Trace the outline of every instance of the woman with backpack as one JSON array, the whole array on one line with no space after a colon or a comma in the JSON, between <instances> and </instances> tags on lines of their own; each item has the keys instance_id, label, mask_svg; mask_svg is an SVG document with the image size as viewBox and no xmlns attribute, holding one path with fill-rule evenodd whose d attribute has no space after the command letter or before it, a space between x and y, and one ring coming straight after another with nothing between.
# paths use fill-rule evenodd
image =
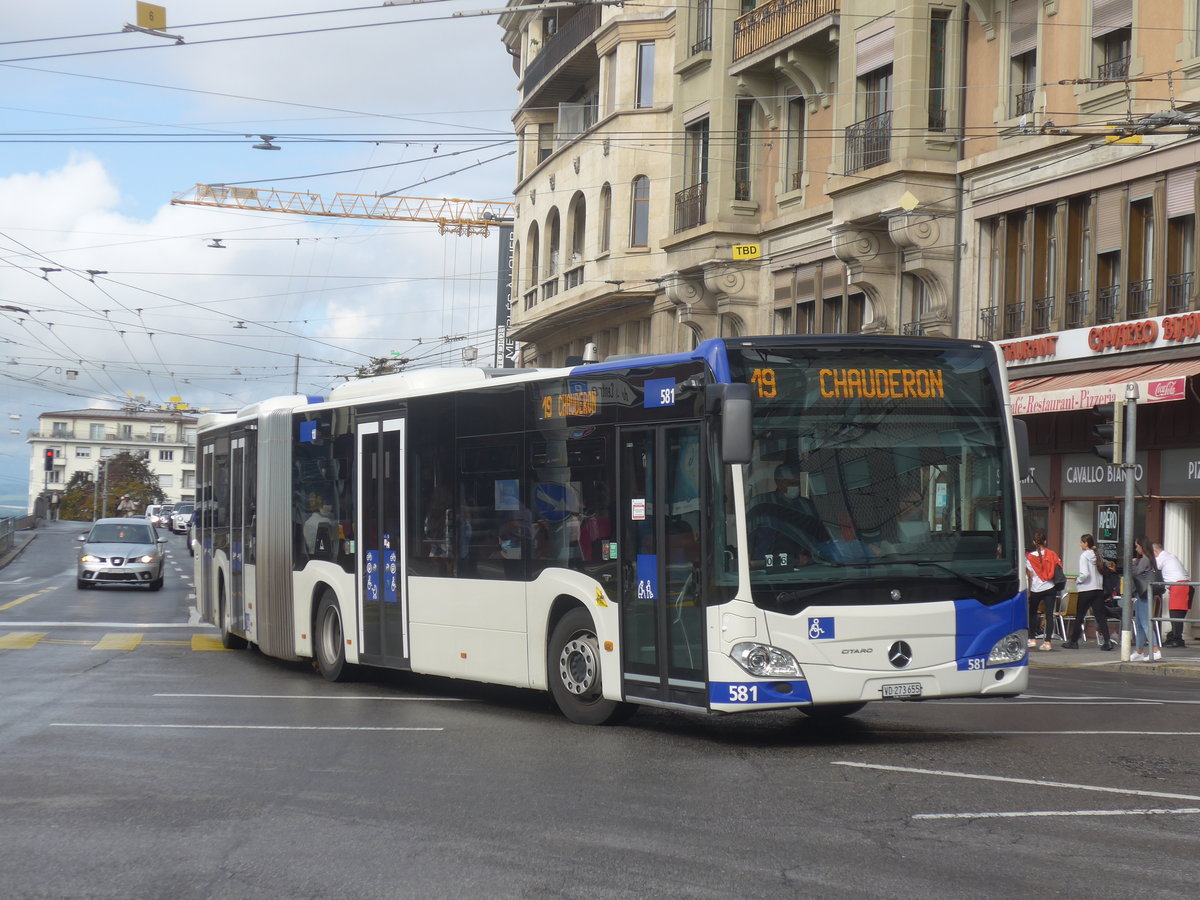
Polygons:
<instances>
[{"instance_id":1,"label":"woman with backpack","mask_svg":"<svg viewBox=\"0 0 1200 900\"><path fill-rule=\"evenodd\" d=\"M1033 550L1026 554L1026 568L1030 575L1029 600L1029 632L1028 647L1048 651L1052 649L1051 640L1053 633L1057 598L1060 588L1055 583L1056 570L1061 572L1061 560L1057 553L1047 547L1047 539L1044 530L1038 528L1033 535ZM1039 606L1044 609L1045 624L1042 642L1037 642Z\"/></svg>"},{"instance_id":2,"label":"woman with backpack","mask_svg":"<svg viewBox=\"0 0 1200 900\"><path fill-rule=\"evenodd\" d=\"M1098 638L1103 639L1102 650L1111 651L1114 647L1108 628L1108 619L1104 601L1103 578L1099 568L1094 536L1090 534L1083 534L1079 542L1081 550L1076 581L1077 597L1075 617L1069 640L1062 645L1064 649L1078 649L1078 641L1083 632L1084 621L1090 611L1095 617Z\"/></svg>"}]
</instances>

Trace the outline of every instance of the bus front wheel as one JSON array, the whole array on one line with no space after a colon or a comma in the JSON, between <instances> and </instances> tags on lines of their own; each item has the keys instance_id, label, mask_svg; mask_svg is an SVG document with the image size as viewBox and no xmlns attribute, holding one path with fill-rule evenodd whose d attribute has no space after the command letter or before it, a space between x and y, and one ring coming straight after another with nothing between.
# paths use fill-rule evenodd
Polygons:
<instances>
[{"instance_id":1,"label":"bus front wheel","mask_svg":"<svg viewBox=\"0 0 1200 900\"><path fill-rule=\"evenodd\" d=\"M555 702L566 718L575 723L592 725L613 724L627 718L635 709L632 705L605 699L602 690L599 643L590 617L584 609L576 608L567 613L554 628L550 639L547 659L550 688Z\"/></svg>"},{"instance_id":2,"label":"bus front wheel","mask_svg":"<svg viewBox=\"0 0 1200 900\"><path fill-rule=\"evenodd\" d=\"M318 605L314 633L314 649L317 668L326 681L337 682L348 676L349 670L345 656L345 639L340 610L336 599L331 593L327 592L322 595Z\"/></svg>"}]
</instances>

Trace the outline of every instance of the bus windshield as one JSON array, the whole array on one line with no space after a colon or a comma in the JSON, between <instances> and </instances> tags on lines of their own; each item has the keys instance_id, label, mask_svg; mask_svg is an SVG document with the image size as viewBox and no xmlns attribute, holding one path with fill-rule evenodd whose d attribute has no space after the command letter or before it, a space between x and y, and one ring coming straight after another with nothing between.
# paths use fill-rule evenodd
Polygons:
<instances>
[{"instance_id":1,"label":"bus windshield","mask_svg":"<svg viewBox=\"0 0 1200 900\"><path fill-rule=\"evenodd\" d=\"M744 469L748 524L742 551L749 555L752 592L757 605L792 612L818 603L881 603L974 597L987 604L1011 597L1017 589L1017 532L1007 425L995 359L988 348L979 346L912 348L839 347L814 343L780 348L731 348L733 379L749 382L754 390L754 443L752 460Z\"/></svg>"}]
</instances>

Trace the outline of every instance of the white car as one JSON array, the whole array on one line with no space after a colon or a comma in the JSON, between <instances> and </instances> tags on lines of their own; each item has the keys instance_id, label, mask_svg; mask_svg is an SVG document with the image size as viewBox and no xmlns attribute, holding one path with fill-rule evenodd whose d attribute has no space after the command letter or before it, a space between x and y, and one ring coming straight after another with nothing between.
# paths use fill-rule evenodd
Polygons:
<instances>
[{"instance_id":1,"label":"white car","mask_svg":"<svg viewBox=\"0 0 1200 900\"><path fill-rule=\"evenodd\" d=\"M178 534L186 534L189 529L194 509L194 504L189 502L183 502L175 506L169 518L169 527L172 532Z\"/></svg>"}]
</instances>

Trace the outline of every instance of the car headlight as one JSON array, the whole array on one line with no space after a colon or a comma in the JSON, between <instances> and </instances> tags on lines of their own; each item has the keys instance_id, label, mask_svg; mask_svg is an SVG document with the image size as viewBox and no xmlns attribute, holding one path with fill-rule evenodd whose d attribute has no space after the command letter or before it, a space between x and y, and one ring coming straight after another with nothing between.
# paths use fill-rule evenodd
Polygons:
<instances>
[{"instance_id":1,"label":"car headlight","mask_svg":"<svg viewBox=\"0 0 1200 900\"><path fill-rule=\"evenodd\" d=\"M80 557L81 562L86 563L90 563L99 562L99 558L93 555L89 554L85 554Z\"/></svg>"},{"instance_id":2,"label":"car headlight","mask_svg":"<svg viewBox=\"0 0 1200 900\"><path fill-rule=\"evenodd\" d=\"M145 564L153 563L155 561L155 557L151 555L144 555L139 558L138 562Z\"/></svg>"},{"instance_id":3,"label":"car headlight","mask_svg":"<svg viewBox=\"0 0 1200 900\"><path fill-rule=\"evenodd\" d=\"M735 645L731 651L731 656L736 663L751 675L763 677L803 677L799 664L791 653L776 647L756 642L743 642Z\"/></svg>"},{"instance_id":4,"label":"car headlight","mask_svg":"<svg viewBox=\"0 0 1200 900\"><path fill-rule=\"evenodd\" d=\"M1026 657L1027 651L1027 631L1023 629L1006 635L994 645L989 654L987 665L991 667L1007 665L1018 663Z\"/></svg>"}]
</instances>

